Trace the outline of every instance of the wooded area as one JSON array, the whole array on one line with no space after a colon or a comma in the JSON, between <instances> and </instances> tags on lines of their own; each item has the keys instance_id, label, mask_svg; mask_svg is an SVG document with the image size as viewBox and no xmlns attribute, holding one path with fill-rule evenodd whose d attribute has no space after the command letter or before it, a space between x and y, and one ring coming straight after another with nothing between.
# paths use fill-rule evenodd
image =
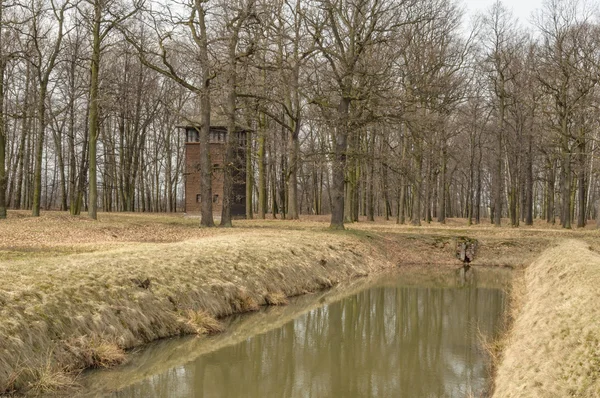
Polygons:
<instances>
[{"instance_id":1,"label":"wooded area","mask_svg":"<svg viewBox=\"0 0 600 398\"><path fill-rule=\"evenodd\" d=\"M444 222L447 217L464 217L470 225L486 218L500 226L502 217L508 217L512 226L531 225L536 217L570 228L598 216L600 166L596 160L600 135L600 24L597 11L573 0L546 0L527 30L500 2L468 22L458 1L450 0L44 0L0 0L0 218L6 218L6 209L31 209L34 216L44 209L59 209L75 215L85 211L94 219L97 211L182 212L185 136L176 126L189 119L200 120L199 141L206 148L211 117L224 118L230 132L240 123L254 130L247 141L247 217L298 218L300 214L331 214L331 226L338 229L362 216L395 219L400 223ZM202 225L213 226L210 159L207 151L201 152ZM232 179L225 177L222 225L232 225L228 204ZM231 162L225 162L225 175L232 175ZM232 133L227 156L233 157Z\"/></svg>"}]
</instances>

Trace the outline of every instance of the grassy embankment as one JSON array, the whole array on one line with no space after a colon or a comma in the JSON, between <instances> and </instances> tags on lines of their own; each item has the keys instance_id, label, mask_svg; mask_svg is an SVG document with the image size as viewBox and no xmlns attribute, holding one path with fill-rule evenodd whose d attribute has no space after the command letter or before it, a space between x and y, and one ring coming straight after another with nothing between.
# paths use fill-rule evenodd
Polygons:
<instances>
[{"instance_id":1,"label":"grassy embankment","mask_svg":"<svg viewBox=\"0 0 600 398\"><path fill-rule=\"evenodd\" d=\"M258 305L279 303L290 296L331 286L343 281L397 266L434 267L459 265L454 256L454 237L467 236L480 240L480 250L475 264L502 265L519 268L530 263L543 249L568 236L598 242L594 231L563 231L538 225L520 229L493 228L488 225L466 227L463 220L450 220L446 226L432 225L418 228L386 222L352 224L345 232L328 232L326 218L307 218L300 222L280 221L238 221L234 229L199 229L197 220L174 215L101 214L98 222L51 212L37 220L17 211L0 224L0 275L0 391L24 391L41 392L70 385L74 374L86 367L110 366L124 360L123 350L160 338L180 334L211 331L220 328L213 318L254 309Z\"/></svg>"},{"instance_id":2,"label":"grassy embankment","mask_svg":"<svg viewBox=\"0 0 600 398\"><path fill-rule=\"evenodd\" d=\"M596 398L600 397L600 292L600 254L596 253L598 238L595 246L580 240L566 240L542 253L525 271L516 294L517 307L513 308L514 323L502 343L505 348L501 354L501 360L496 370L494 397L503 398L520 397L569 397Z\"/></svg>"}]
</instances>

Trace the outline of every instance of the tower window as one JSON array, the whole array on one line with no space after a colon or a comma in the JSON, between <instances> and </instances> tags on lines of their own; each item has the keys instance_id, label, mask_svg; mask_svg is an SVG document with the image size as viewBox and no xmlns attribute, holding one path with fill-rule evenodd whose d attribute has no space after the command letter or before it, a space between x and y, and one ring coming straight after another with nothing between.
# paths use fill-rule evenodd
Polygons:
<instances>
[{"instance_id":1,"label":"tower window","mask_svg":"<svg viewBox=\"0 0 600 398\"><path fill-rule=\"evenodd\" d=\"M187 142L199 142L199 132L195 129L188 129L187 132Z\"/></svg>"}]
</instances>

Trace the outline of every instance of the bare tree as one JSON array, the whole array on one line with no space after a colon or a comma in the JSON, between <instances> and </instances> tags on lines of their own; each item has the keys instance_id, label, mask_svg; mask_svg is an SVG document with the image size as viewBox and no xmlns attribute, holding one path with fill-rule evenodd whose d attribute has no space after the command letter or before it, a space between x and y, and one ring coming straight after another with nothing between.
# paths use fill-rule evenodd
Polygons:
<instances>
[{"instance_id":1,"label":"bare tree","mask_svg":"<svg viewBox=\"0 0 600 398\"><path fill-rule=\"evenodd\" d=\"M363 0L357 1L335 0L321 0L316 2L308 17L309 30L323 63L330 75L331 88L337 102L335 113L335 127L332 133L333 144L331 198L332 205L330 229L344 229L345 185L348 143L352 130L350 120L352 103L365 97L364 87L358 87L359 75L365 77L365 71L361 70L362 60L371 52L376 53L375 47L383 45L389 32L399 25L410 23L405 17L407 2L389 2L385 0Z\"/></svg>"},{"instance_id":2,"label":"bare tree","mask_svg":"<svg viewBox=\"0 0 600 398\"><path fill-rule=\"evenodd\" d=\"M125 33L127 40L135 46L138 51L142 63L153 70L171 79L197 96L199 100L199 120L193 120L198 126L200 153L200 162L201 220L201 225L207 227L214 227L212 204L212 167L209 150L209 133L211 121L211 83L215 77L210 60L209 49L209 40L206 19L208 0L193 0L180 4L184 10L182 14L169 14L167 23L154 12L149 15L158 43L154 46L148 44L143 30L136 32L129 30ZM189 51L197 56L199 71L189 76L179 68L180 64L176 60L178 47ZM190 48L183 43L176 42L171 46L175 33L174 28L185 25L187 36L194 47Z\"/></svg>"},{"instance_id":3,"label":"bare tree","mask_svg":"<svg viewBox=\"0 0 600 398\"><path fill-rule=\"evenodd\" d=\"M89 200L88 215L93 219L97 219L98 194L97 185L97 144L99 132L99 106L100 94L99 89L102 48L104 41L113 29L136 13L142 6L143 0L135 1L131 7L127 7L121 4L116 0L85 0L91 8L85 14L92 38L92 48L90 68L91 81L90 81L88 127L89 125L89 147L88 151L89 165Z\"/></svg>"},{"instance_id":4,"label":"bare tree","mask_svg":"<svg viewBox=\"0 0 600 398\"><path fill-rule=\"evenodd\" d=\"M582 10L576 0L548 0L537 15L536 24L542 35L540 53L540 63L537 69L539 80L547 94L553 99L555 109L556 121L554 128L559 138L559 143L561 166L561 223L564 228L571 229L572 211L572 203L571 194L573 181L572 170L573 154L578 146L582 145L581 140L573 139L576 135L572 121L578 108L586 99L598 82L596 74L592 72L590 56L596 51L595 41L589 41L589 20L591 16L587 10ZM582 185L582 191L586 190Z\"/></svg>"},{"instance_id":5,"label":"bare tree","mask_svg":"<svg viewBox=\"0 0 600 398\"><path fill-rule=\"evenodd\" d=\"M47 114L48 86L62 48L62 43L65 33L65 22L67 10L71 8L70 0L65 0L61 2L50 0L50 10L45 9L46 3L32 1L30 11L32 15L30 26L30 39L34 55L30 60L36 72L39 89L37 109L38 120L38 130L35 154L35 168L32 215L36 216L40 215L42 188L42 163L44 143L47 125ZM56 26L52 23L47 23L48 13L54 19ZM47 38L52 36L55 26L57 29L50 42L47 42Z\"/></svg>"},{"instance_id":6,"label":"bare tree","mask_svg":"<svg viewBox=\"0 0 600 398\"><path fill-rule=\"evenodd\" d=\"M493 5L483 19L484 32L485 65L492 92L495 98L496 124L494 152L494 161L495 165L492 175L493 203L492 207L493 221L496 226L501 226L503 203L504 175L505 152L506 120L507 109L511 100L510 95L510 86L515 80L515 69L513 65L516 59L516 50L523 45L522 35L518 30L516 21L509 10L498 0Z\"/></svg>"}]
</instances>

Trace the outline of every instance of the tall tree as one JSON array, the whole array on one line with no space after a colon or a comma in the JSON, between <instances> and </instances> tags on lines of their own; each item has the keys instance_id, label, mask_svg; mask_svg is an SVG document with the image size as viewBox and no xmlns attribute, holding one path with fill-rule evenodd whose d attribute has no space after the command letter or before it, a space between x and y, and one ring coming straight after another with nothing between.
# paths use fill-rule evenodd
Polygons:
<instances>
[{"instance_id":1,"label":"tall tree","mask_svg":"<svg viewBox=\"0 0 600 398\"><path fill-rule=\"evenodd\" d=\"M227 45L226 49L225 82L226 95L225 108L227 123L227 139L225 151L223 170L224 178L223 191L223 202L220 227L232 227L231 205L234 199L233 194L235 167L246 167L238 163L235 158L238 151L239 143L237 137L238 129L236 121L237 117L238 80L238 67L239 61L251 55L254 51L254 46L252 42L244 49L240 51L242 30L248 21L255 18L255 0L243 0L245 1L225 2L222 6L226 15L225 32Z\"/></svg>"},{"instance_id":2,"label":"tall tree","mask_svg":"<svg viewBox=\"0 0 600 398\"><path fill-rule=\"evenodd\" d=\"M71 6L70 0L64 0L60 3L54 0L50 0L51 10L45 10L45 3L32 2L30 10L32 14L31 23L31 46L35 54L31 61L36 72L39 88L37 109L38 123L38 129L35 156L35 167L32 216L39 216L40 212L42 189L42 163L47 124L47 114L48 86L62 48L62 43L65 33L65 26L66 12ZM57 24L45 25L47 14L51 14ZM51 37L56 27L56 32L49 43L47 37Z\"/></svg>"},{"instance_id":3,"label":"tall tree","mask_svg":"<svg viewBox=\"0 0 600 398\"><path fill-rule=\"evenodd\" d=\"M186 4L181 14L172 14L167 21L155 13L150 14L151 19L157 40L156 46L149 45L144 30L135 31L127 30L125 34L127 40L135 46L138 51L141 62L149 68L174 81L197 96L199 107L199 118L187 121L197 125L197 129L199 136L200 158L201 225L207 227L214 227L212 184L212 166L209 149L209 134L211 122L211 83L215 78L209 52L209 34L206 20L208 0L193 0ZM194 55L198 63L198 69L189 75L185 71L185 65L181 65L178 59L182 47ZM186 29L185 35L191 40L193 46L191 49L182 43L172 42L179 32L174 29L184 25Z\"/></svg>"},{"instance_id":4,"label":"tall tree","mask_svg":"<svg viewBox=\"0 0 600 398\"><path fill-rule=\"evenodd\" d=\"M5 128L5 116L4 112L5 108L5 82L4 78L8 61L5 37L5 1L0 0L0 219L5 219L7 216L7 201L6 194L7 188L6 149L7 140Z\"/></svg>"},{"instance_id":5,"label":"tall tree","mask_svg":"<svg viewBox=\"0 0 600 398\"><path fill-rule=\"evenodd\" d=\"M323 65L330 74L332 93L337 103L334 114L335 121L332 137L333 144L331 198L332 207L330 229L344 229L346 174L347 155L349 138L353 130L351 123L351 106L353 102L366 97L365 88L357 85L358 81L363 81L368 71L362 69L364 59L368 54L378 52L375 48L387 42L390 31L397 26L410 22L406 17L406 7L409 1L392 2L384 0L360 0L356 1L338 0L319 0L308 17L309 31L315 42L316 48L323 61Z\"/></svg>"},{"instance_id":6,"label":"tall tree","mask_svg":"<svg viewBox=\"0 0 600 398\"><path fill-rule=\"evenodd\" d=\"M586 100L598 83L597 74L592 72L593 55L597 50L597 39L589 41L589 21L591 14L588 10L582 9L577 1L561 0L548 0L537 15L536 24L541 33L541 44L538 70L538 78L544 89L554 102L555 122L553 128L558 137L561 167L561 225L567 229L571 228L573 204L572 194L573 180L573 154L580 146L580 140L573 139L578 135L577 130L583 127L574 123L578 109Z\"/></svg>"},{"instance_id":7,"label":"tall tree","mask_svg":"<svg viewBox=\"0 0 600 398\"><path fill-rule=\"evenodd\" d=\"M116 0L86 0L92 11L86 15L92 38L90 70L89 111L88 117L89 139L88 157L89 169L89 195L88 214L91 219L97 219L98 194L97 183L97 145L99 133L99 109L100 93L99 89L102 48L104 41L113 29L136 13L142 6L144 0L135 0L131 6L124 6Z\"/></svg>"},{"instance_id":8,"label":"tall tree","mask_svg":"<svg viewBox=\"0 0 600 398\"><path fill-rule=\"evenodd\" d=\"M490 85L490 89L495 99L495 117L496 121L494 151L494 168L492 172L492 204L493 222L496 226L500 227L503 212L504 172L505 155L506 117L507 109L511 100L510 87L515 78L515 71L513 65L516 59L515 54L519 47L523 45L522 36L517 27L517 23L512 14L503 4L500 0L497 0L484 17L484 27L485 65Z\"/></svg>"}]
</instances>

